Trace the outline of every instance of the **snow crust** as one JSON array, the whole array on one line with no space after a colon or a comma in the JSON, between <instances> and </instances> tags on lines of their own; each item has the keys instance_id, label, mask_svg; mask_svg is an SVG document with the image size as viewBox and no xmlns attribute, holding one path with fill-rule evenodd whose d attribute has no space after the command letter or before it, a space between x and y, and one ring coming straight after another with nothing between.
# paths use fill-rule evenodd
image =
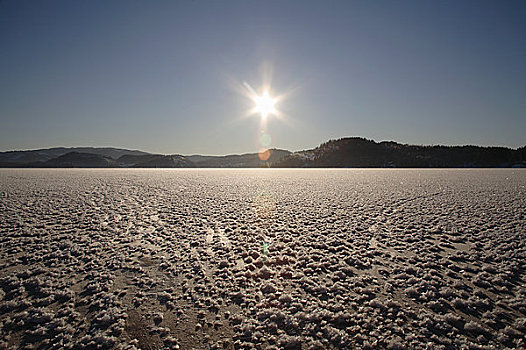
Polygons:
<instances>
[{"instance_id":1,"label":"snow crust","mask_svg":"<svg viewBox=\"0 0 526 350\"><path fill-rule=\"evenodd\" d=\"M0 344L7 348L180 349L501 349L526 347L525 229L526 173L518 169L498 170L297 170L202 170L131 170L1 169L0 180Z\"/></svg>"}]
</instances>

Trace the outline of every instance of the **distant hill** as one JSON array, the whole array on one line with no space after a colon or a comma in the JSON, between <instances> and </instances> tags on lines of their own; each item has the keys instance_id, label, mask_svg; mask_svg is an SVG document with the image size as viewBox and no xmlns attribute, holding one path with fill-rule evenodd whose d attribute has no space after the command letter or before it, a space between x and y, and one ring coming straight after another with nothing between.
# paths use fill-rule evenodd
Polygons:
<instances>
[{"instance_id":1,"label":"distant hill","mask_svg":"<svg viewBox=\"0 0 526 350\"><path fill-rule=\"evenodd\" d=\"M263 167L268 166L273 163L278 162L283 158L291 154L291 151L276 149L269 149L269 158L265 160L261 160L258 153L250 153L238 155L214 156L206 156L198 155L186 156L186 158L193 162L196 167L216 167L220 168L225 167L229 168L250 167Z\"/></svg>"},{"instance_id":2,"label":"distant hill","mask_svg":"<svg viewBox=\"0 0 526 350\"><path fill-rule=\"evenodd\" d=\"M51 159L45 162L34 163L32 164L36 167L40 166L47 167L68 168L72 167L79 168L91 168L112 167L117 165L115 159L105 155L97 154L74 152L70 152L60 156L56 158Z\"/></svg>"},{"instance_id":3,"label":"distant hill","mask_svg":"<svg viewBox=\"0 0 526 350\"><path fill-rule=\"evenodd\" d=\"M70 168L113 168L118 167L127 168L184 168L197 167L210 168L217 167L234 168L245 167L249 168L258 167L269 167L272 162L277 162L292 152L288 151L275 149L269 150L269 156L267 160L261 160L257 153L251 153L239 155L215 156L205 156L197 155L189 156L152 154L140 151L112 148L96 148L77 147L73 148L57 148L23 151L0 152L0 167Z\"/></svg>"},{"instance_id":4,"label":"distant hill","mask_svg":"<svg viewBox=\"0 0 526 350\"><path fill-rule=\"evenodd\" d=\"M23 151L16 151L0 152L0 164L10 164L12 165L29 163L44 162L61 156L71 152L94 154L110 157L116 159L124 155L146 155L150 153L141 151L116 148L110 148L106 147L102 148L88 147L72 147L68 148L64 147L58 147L54 148Z\"/></svg>"},{"instance_id":5,"label":"distant hill","mask_svg":"<svg viewBox=\"0 0 526 350\"><path fill-rule=\"evenodd\" d=\"M148 168L173 168L190 167L194 167L194 164L185 157L180 155L125 155L116 159L120 167Z\"/></svg>"},{"instance_id":6,"label":"distant hill","mask_svg":"<svg viewBox=\"0 0 526 350\"><path fill-rule=\"evenodd\" d=\"M491 167L526 167L526 147L515 149L503 147L455 146L422 146L402 144L390 141L378 142L358 137L352 137L327 141L314 149L295 152L278 149L269 149L268 159L262 160L257 152L237 155L213 156L193 155L189 156L152 154L143 151L112 148L95 148L91 147L57 148L23 151L0 152L0 167L39 167L48 168L52 167L63 168L75 167L80 168L189 168L193 167L210 168L303 167L387 167L410 168Z\"/></svg>"},{"instance_id":7,"label":"distant hill","mask_svg":"<svg viewBox=\"0 0 526 350\"><path fill-rule=\"evenodd\" d=\"M401 144L394 142L377 142L363 138L353 137L327 141L314 149L292 153L271 165L274 167L385 167L418 168L485 167L510 167L514 166L521 167L526 165L526 154L525 147L514 149L502 147L456 146L422 146Z\"/></svg>"}]
</instances>

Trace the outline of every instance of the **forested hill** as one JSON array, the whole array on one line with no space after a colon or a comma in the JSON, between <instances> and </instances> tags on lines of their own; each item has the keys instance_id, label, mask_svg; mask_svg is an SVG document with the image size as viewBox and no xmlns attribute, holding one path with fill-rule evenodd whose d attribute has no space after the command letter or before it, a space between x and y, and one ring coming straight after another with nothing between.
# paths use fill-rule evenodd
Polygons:
<instances>
[{"instance_id":1,"label":"forested hill","mask_svg":"<svg viewBox=\"0 0 526 350\"><path fill-rule=\"evenodd\" d=\"M147 153L142 151L111 148L79 147L73 148L59 148L23 151L0 152L0 167L68 168L153 168L187 168L192 167L209 168L302 167L326 167L330 168L353 167L439 168L468 167L526 167L526 147L515 149L502 147L458 146L423 146L402 144L390 141L378 142L358 137L350 137L326 142L311 150L295 152L279 149L270 149L261 154L252 153L217 156L192 155L188 156L177 154L168 155Z\"/></svg>"},{"instance_id":2,"label":"forested hill","mask_svg":"<svg viewBox=\"0 0 526 350\"><path fill-rule=\"evenodd\" d=\"M353 137L328 141L311 150L295 152L274 163L272 167L388 167L407 168L418 167L427 168L432 167L436 168L469 167L526 167L526 147L515 149L503 147L457 146L423 146L402 144L394 142L377 142L363 138Z\"/></svg>"}]
</instances>

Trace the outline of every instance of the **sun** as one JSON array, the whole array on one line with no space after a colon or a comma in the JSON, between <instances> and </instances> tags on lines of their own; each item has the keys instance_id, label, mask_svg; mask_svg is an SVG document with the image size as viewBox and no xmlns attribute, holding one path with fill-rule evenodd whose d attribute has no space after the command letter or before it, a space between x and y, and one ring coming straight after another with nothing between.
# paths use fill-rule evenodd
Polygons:
<instances>
[{"instance_id":1,"label":"sun","mask_svg":"<svg viewBox=\"0 0 526 350\"><path fill-rule=\"evenodd\" d=\"M285 97L282 95L276 96L272 94L272 90L269 84L265 84L257 91L250 86L247 82L243 82L244 89L242 91L245 96L252 100L253 104L253 108L248 111L248 116L253 115L259 115L262 122L266 122L267 118L272 115L273 116L280 118L282 117L282 113L277 109L277 104Z\"/></svg>"},{"instance_id":2,"label":"sun","mask_svg":"<svg viewBox=\"0 0 526 350\"><path fill-rule=\"evenodd\" d=\"M252 98L255 104L254 110L253 111L256 115L258 112L264 121L269 115L278 113L275 107L277 102L277 98L271 97L268 91L264 91L261 95L254 94Z\"/></svg>"}]
</instances>

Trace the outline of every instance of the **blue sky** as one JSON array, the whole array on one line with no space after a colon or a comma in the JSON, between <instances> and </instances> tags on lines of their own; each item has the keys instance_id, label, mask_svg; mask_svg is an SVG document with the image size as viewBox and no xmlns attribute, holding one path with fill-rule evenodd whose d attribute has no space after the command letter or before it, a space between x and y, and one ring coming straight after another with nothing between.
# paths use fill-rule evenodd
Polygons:
<instances>
[{"instance_id":1,"label":"blue sky","mask_svg":"<svg viewBox=\"0 0 526 350\"><path fill-rule=\"evenodd\" d=\"M270 147L297 150L311 148L331 138L354 136L416 144L463 144L521 146L526 143L526 2L522 1L98 1L47 1L3 0L0 6L0 150L44 148L55 146L115 146L162 153L199 154L219 154L253 152L260 148L261 122L258 116L245 117L253 103L233 87L246 82L256 89L262 85L262 67L273 67L271 90L276 94L289 93L277 106L286 118L268 118L264 132L271 137Z\"/></svg>"}]
</instances>

